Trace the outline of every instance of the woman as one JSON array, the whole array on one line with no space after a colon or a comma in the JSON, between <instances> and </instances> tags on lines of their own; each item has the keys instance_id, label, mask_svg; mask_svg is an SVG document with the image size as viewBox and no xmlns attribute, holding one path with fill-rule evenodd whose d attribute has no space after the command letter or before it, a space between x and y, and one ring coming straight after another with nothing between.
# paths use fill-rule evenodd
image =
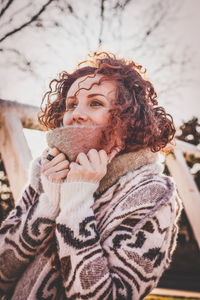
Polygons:
<instances>
[{"instance_id":1,"label":"woman","mask_svg":"<svg viewBox=\"0 0 200 300\"><path fill-rule=\"evenodd\" d=\"M11 213L1 227L0 274L0 286L2 294L6 294L9 299L143 299L157 284L163 272L169 265L176 241L177 229L176 222L181 208L172 179L162 174L162 167L158 162L158 151L164 148L173 138L175 131L172 120L163 108L157 106L156 93L151 83L145 80L140 66L105 53L99 53L86 62L86 66L81 65L71 74L63 72L58 80L53 80L44 98L47 102L39 117L40 122L49 129L48 143L50 147L47 153L33 163L30 185L26 189L19 204Z\"/></svg>"}]
</instances>

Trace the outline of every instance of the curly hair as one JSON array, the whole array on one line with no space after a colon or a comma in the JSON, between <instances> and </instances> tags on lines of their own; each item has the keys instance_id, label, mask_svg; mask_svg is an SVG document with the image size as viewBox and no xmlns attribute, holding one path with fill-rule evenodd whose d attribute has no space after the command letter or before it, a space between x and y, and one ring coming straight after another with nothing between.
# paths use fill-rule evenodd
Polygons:
<instances>
[{"instance_id":1,"label":"curly hair","mask_svg":"<svg viewBox=\"0 0 200 300\"><path fill-rule=\"evenodd\" d=\"M105 52L96 53L87 60L80 63L75 70L71 74L64 71L59 74L59 79L53 79L49 85L50 90L46 92L42 100L41 109L38 120L47 130L62 126L63 115L66 109L66 103L65 105L66 96L71 85L80 77L101 74L104 80L114 80L116 83L116 97L115 102L111 111L111 124L112 129L119 133L122 138L124 147L123 152L137 151L149 147L154 152L161 150L173 139L175 133L175 129L171 115L167 114L163 107L158 106L157 95L155 89L150 81L145 79L146 70L142 71L142 66L137 64L133 61L128 61L124 59L119 59L113 54L109 54ZM101 84L101 79L98 83ZM42 107L45 104L44 110Z\"/></svg>"}]
</instances>

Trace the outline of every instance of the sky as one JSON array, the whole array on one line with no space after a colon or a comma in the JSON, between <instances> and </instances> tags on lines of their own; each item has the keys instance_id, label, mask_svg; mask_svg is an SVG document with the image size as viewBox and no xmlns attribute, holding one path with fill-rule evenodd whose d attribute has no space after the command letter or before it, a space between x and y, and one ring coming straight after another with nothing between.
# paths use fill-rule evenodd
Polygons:
<instances>
[{"instance_id":1,"label":"sky","mask_svg":"<svg viewBox=\"0 0 200 300\"><path fill-rule=\"evenodd\" d=\"M99 34L102 39L101 49L111 51L122 57L137 61L147 69L147 76L153 83L158 92L159 104L164 106L173 117L177 127L184 121L188 120L194 116L200 117L200 56L199 52L200 44L200 0L167 0L163 1L157 0L150 0L130 1L125 10L113 9L117 0L105 1L104 23L99 18L100 12L99 0L72 1L63 1L59 10L53 3L37 22L4 40L0 45L0 98L39 106L43 95L47 91L50 80L58 75L63 69L71 71L80 60L85 59L87 53L97 50ZM28 5L28 1L22 0L13 2L9 9L0 20L1 37L27 20L46 1L32 2ZM28 130L24 131L34 157L38 155L45 146L45 138L39 133ZM70 15L65 4L70 2L75 13ZM39 24L44 24L45 30ZM122 4L126 1L117 1ZM148 30L152 33L147 35Z\"/></svg>"}]
</instances>

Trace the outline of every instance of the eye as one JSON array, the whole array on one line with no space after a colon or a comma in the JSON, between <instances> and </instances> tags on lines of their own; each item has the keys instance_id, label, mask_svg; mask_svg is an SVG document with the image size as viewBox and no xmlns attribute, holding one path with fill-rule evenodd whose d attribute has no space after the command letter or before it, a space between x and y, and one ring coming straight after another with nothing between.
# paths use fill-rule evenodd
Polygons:
<instances>
[{"instance_id":1,"label":"eye","mask_svg":"<svg viewBox=\"0 0 200 300\"><path fill-rule=\"evenodd\" d=\"M90 104L90 106L104 106L104 104L99 100L92 100Z\"/></svg>"},{"instance_id":2,"label":"eye","mask_svg":"<svg viewBox=\"0 0 200 300\"><path fill-rule=\"evenodd\" d=\"M66 108L68 110L72 110L76 108L77 104L75 101L73 102L71 102L67 103Z\"/></svg>"}]
</instances>

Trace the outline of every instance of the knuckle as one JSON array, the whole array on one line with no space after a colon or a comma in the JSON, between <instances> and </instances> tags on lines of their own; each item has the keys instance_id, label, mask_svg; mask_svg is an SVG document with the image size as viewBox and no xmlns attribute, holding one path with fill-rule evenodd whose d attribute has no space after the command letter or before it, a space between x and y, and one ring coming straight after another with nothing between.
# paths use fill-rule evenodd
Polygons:
<instances>
[{"instance_id":1,"label":"knuckle","mask_svg":"<svg viewBox=\"0 0 200 300\"><path fill-rule=\"evenodd\" d=\"M66 158L64 154L65 153L61 153L60 152L59 157L61 160L66 160Z\"/></svg>"},{"instance_id":2,"label":"knuckle","mask_svg":"<svg viewBox=\"0 0 200 300\"><path fill-rule=\"evenodd\" d=\"M56 154L60 153L59 152L59 151L55 146L53 149L52 147L52 152Z\"/></svg>"},{"instance_id":3,"label":"knuckle","mask_svg":"<svg viewBox=\"0 0 200 300\"><path fill-rule=\"evenodd\" d=\"M69 162L68 161L64 161L64 165L62 165L66 168L68 168L69 164Z\"/></svg>"},{"instance_id":4,"label":"knuckle","mask_svg":"<svg viewBox=\"0 0 200 300\"><path fill-rule=\"evenodd\" d=\"M59 152L56 148L51 148L48 153L49 154L55 156L56 156L60 153Z\"/></svg>"}]
</instances>

